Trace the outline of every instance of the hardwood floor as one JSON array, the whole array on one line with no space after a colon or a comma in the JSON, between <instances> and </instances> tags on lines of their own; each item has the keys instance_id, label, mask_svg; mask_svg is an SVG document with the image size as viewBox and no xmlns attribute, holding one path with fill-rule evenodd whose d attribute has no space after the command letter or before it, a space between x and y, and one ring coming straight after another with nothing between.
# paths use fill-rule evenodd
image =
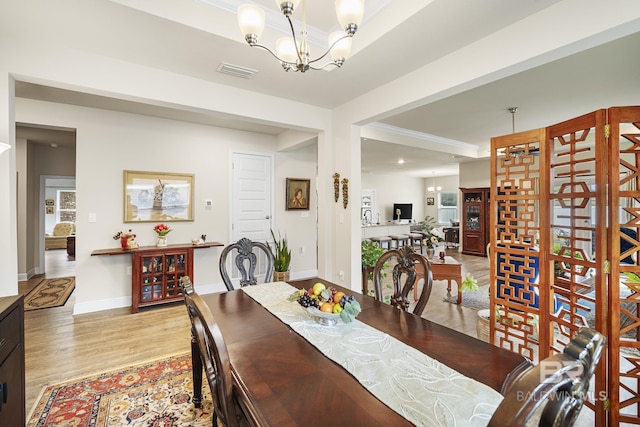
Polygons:
<instances>
[{"instance_id":1,"label":"hardwood floor","mask_svg":"<svg viewBox=\"0 0 640 427\"><path fill-rule=\"evenodd\" d=\"M26 312L25 317L26 385L27 412L30 412L43 387L66 380L183 352L190 351L190 324L184 305L180 303L159 308L146 309L132 315L129 308L123 308L73 316L74 292L65 306ZM446 282L437 280L434 284L431 297L424 313L424 317L475 337L476 310L443 302L446 292ZM75 261L68 259L64 250L46 251L47 278L71 276L75 274ZM452 250L447 253L462 262L463 277L470 271L481 285L488 282L488 258L462 255ZM20 293L25 293L41 280L43 275L19 284Z\"/></svg>"}]
</instances>

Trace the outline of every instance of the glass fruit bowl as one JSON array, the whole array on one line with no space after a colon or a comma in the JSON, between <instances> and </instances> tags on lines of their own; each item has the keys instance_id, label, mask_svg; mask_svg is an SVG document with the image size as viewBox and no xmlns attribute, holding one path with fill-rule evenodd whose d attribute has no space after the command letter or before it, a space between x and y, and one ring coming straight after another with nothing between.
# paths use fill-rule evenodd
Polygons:
<instances>
[{"instance_id":1,"label":"glass fruit bowl","mask_svg":"<svg viewBox=\"0 0 640 427\"><path fill-rule=\"evenodd\" d=\"M302 306L311 316L316 322L322 325L334 325L341 321L345 323L349 323L360 313L361 309L359 304L353 296L348 296L335 288L327 286L320 282L316 282L311 289L303 289L297 290L287 299L291 302L296 302Z\"/></svg>"},{"instance_id":2,"label":"glass fruit bowl","mask_svg":"<svg viewBox=\"0 0 640 427\"><path fill-rule=\"evenodd\" d=\"M329 313L320 311L317 307L305 307L306 311L309 313L316 323L326 326L332 326L338 324L338 322L342 322L340 314Z\"/></svg>"}]
</instances>

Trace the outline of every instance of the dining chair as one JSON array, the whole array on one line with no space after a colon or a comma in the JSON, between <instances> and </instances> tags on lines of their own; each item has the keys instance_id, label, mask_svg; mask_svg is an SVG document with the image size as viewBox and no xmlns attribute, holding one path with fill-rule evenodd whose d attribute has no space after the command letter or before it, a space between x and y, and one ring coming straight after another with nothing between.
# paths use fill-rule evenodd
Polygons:
<instances>
[{"instance_id":1,"label":"dining chair","mask_svg":"<svg viewBox=\"0 0 640 427\"><path fill-rule=\"evenodd\" d=\"M197 346L202 364L210 389L214 406L212 417L212 426L217 427L219 422L226 427L235 427L248 424L234 396L231 368L228 352L223 336L213 315L204 301L195 291L188 277L184 276L180 281L185 302L191 322L192 347Z\"/></svg>"},{"instance_id":2,"label":"dining chair","mask_svg":"<svg viewBox=\"0 0 640 427\"><path fill-rule=\"evenodd\" d=\"M504 398L494 413L488 425L490 427L518 426L531 425L526 422L540 419L533 425L565 427L573 426L588 395L590 381L601 356L607 339L593 328L580 328L561 354L550 356L523 373L506 393Z\"/></svg>"},{"instance_id":3,"label":"dining chair","mask_svg":"<svg viewBox=\"0 0 640 427\"><path fill-rule=\"evenodd\" d=\"M233 251L237 251L234 258L234 262L240 274L240 287L257 284L257 279L255 274L258 263L258 253L263 253L266 260L266 268L264 282L271 282L273 277L274 265L274 255L265 243L252 241L246 238L242 238L237 242L229 245L224 248L220 256L219 265L220 272L225 285L229 291L235 290L227 269L227 259L232 255ZM254 250L259 250L257 255Z\"/></svg>"},{"instance_id":4,"label":"dining chair","mask_svg":"<svg viewBox=\"0 0 640 427\"><path fill-rule=\"evenodd\" d=\"M387 251L382 254L376 263L373 274L374 280L375 299L384 303L384 298L382 284L383 275L388 261L395 259L397 263L393 266L392 277L392 286L393 290L390 300L390 304L395 307L403 310L408 311L410 303L409 294L413 287L417 285L417 275L414 264L419 263L425 272L423 288L417 303L412 313L421 316L426 306L431 293L433 278L430 263L426 258L419 254L415 253L410 246L406 245L396 249L392 249ZM402 282L404 277L404 285Z\"/></svg>"}]
</instances>

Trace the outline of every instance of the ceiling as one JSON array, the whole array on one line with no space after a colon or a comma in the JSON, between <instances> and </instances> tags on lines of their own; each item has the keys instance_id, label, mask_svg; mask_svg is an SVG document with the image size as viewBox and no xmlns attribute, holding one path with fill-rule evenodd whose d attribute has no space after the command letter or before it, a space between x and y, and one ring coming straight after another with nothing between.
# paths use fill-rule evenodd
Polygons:
<instances>
[{"instance_id":1,"label":"ceiling","mask_svg":"<svg viewBox=\"0 0 640 427\"><path fill-rule=\"evenodd\" d=\"M2 33L43 43L52 43L235 87L332 109L377 88L557 3L557 0L531 0L515 2L511 0L421 0L404 1L366 0L365 21L354 37L352 55L341 69L286 74L269 53L245 45L237 25L235 11L240 0L65 0L65 8L46 0L32 0L28 2L13 2L0 17ZM487 156L490 137L547 126L596 109L616 105L637 105L640 98L640 80L636 77L640 64L640 28L637 30L609 37L612 41L584 49L574 48L577 53L378 120L379 124L415 134L478 146L478 156ZM16 96L136 113L277 135L285 129L276 124L257 123L217 112L192 110L178 106L160 106L132 100L30 82L25 79L16 83ZM459 162L468 161L469 157L367 138L362 145L362 170L386 174L399 170L407 174L426 177L456 174ZM309 33L312 40L337 29L332 0L308 0ZM251 80L224 75L216 71L222 61L259 71ZM272 0L252 1L268 10L267 25L285 24ZM271 47L280 35L279 29L268 27L259 42ZM42 129L30 129L30 140L50 143ZM66 136L75 141L72 133L59 129L55 137ZM312 55L323 50L312 42ZM514 106L519 107L514 117L507 109ZM406 160L402 166L396 162L401 158ZM18 129L18 135L24 135L25 129Z\"/></svg>"}]
</instances>

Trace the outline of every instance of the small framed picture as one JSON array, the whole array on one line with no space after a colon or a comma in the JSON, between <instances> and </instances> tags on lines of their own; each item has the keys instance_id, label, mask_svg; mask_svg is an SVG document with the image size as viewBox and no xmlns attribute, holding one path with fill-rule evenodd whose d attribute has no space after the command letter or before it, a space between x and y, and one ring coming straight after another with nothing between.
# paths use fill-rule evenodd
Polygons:
<instances>
[{"instance_id":1,"label":"small framed picture","mask_svg":"<svg viewBox=\"0 0 640 427\"><path fill-rule=\"evenodd\" d=\"M435 199L432 197L428 197L427 200L427 205L435 205Z\"/></svg>"},{"instance_id":2,"label":"small framed picture","mask_svg":"<svg viewBox=\"0 0 640 427\"><path fill-rule=\"evenodd\" d=\"M310 179L286 178L286 210L309 210L310 186Z\"/></svg>"},{"instance_id":3,"label":"small framed picture","mask_svg":"<svg viewBox=\"0 0 640 427\"><path fill-rule=\"evenodd\" d=\"M48 206L54 206L55 204L55 203L54 199L46 199L45 201L45 205Z\"/></svg>"},{"instance_id":4,"label":"small framed picture","mask_svg":"<svg viewBox=\"0 0 640 427\"><path fill-rule=\"evenodd\" d=\"M53 206L46 206L46 210L45 213L48 214L53 214L55 213L54 208Z\"/></svg>"}]
</instances>

